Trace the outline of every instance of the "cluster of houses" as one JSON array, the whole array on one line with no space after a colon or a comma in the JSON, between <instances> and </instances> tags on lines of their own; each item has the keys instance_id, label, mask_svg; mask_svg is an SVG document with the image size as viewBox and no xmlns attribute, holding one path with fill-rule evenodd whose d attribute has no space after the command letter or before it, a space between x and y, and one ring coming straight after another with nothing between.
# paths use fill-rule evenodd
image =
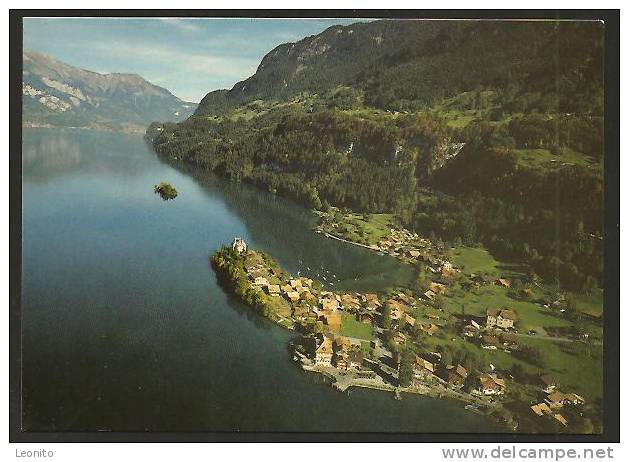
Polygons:
<instances>
[{"instance_id":1,"label":"cluster of houses","mask_svg":"<svg viewBox=\"0 0 629 462\"><path fill-rule=\"evenodd\" d=\"M356 339L325 333L307 337L308 344L307 348L316 365L323 366L329 366L344 370L363 371L363 355L360 341Z\"/></svg>"},{"instance_id":2,"label":"cluster of houses","mask_svg":"<svg viewBox=\"0 0 629 462\"><path fill-rule=\"evenodd\" d=\"M469 373L464 366L460 364L452 365L446 365L441 362L441 354L434 352L421 355L416 355L414 366L414 377L424 382L439 381L453 388L462 388L468 379ZM499 376L493 371L489 373L481 373L473 387L471 393L477 395L486 396L501 395L505 393L507 386L505 379Z\"/></svg>"},{"instance_id":3,"label":"cluster of houses","mask_svg":"<svg viewBox=\"0 0 629 462\"><path fill-rule=\"evenodd\" d=\"M430 240L422 238L417 234L405 229L397 229L391 228L389 235L376 243L372 248L379 251L401 259L409 263L414 264L421 261L427 264L428 270L445 278L451 277L458 271L449 261L436 257L432 247Z\"/></svg>"},{"instance_id":4,"label":"cluster of houses","mask_svg":"<svg viewBox=\"0 0 629 462\"><path fill-rule=\"evenodd\" d=\"M518 338L515 331L515 323L517 320L517 314L512 310L507 308L501 309L489 308L486 313L484 326L475 320L470 320L470 323L463 327L463 336L470 338L475 338L480 340L480 346L485 349L492 350L502 349L507 352L518 346Z\"/></svg>"},{"instance_id":5,"label":"cluster of houses","mask_svg":"<svg viewBox=\"0 0 629 462\"><path fill-rule=\"evenodd\" d=\"M559 411L565 406L578 406L585 403L584 398L577 394L573 393L565 393L559 390L559 384L555 377L551 375L544 375L540 378L541 382L541 390L545 393L545 397L543 401L531 406L531 410L538 416L550 416L562 425L567 426L568 422L564 416Z\"/></svg>"},{"instance_id":6,"label":"cluster of houses","mask_svg":"<svg viewBox=\"0 0 629 462\"><path fill-rule=\"evenodd\" d=\"M494 284L501 287L507 288L511 288L513 282L509 279L501 277L497 278L488 274L470 274L470 280L473 286L478 287L485 285Z\"/></svg>"},{"instance_id":7,"label":"cluster of houses","mask_svg":"<svg viewBox=\"0 0 629 462\"><path fill-rule=\"evenodd\" d=\"M391 316L391 327L395 333L394 339L396 343L401 344L406 341L406 336L403 331L417 328L429 336L436 334L440 329L439 325L434 322L440 318L439 315L430 313L425 314L429 318L429 322L419 322L409 311L417 305L417 300L407 295L402 292L398 292L385 302L390 309Z\"/></svg>"}]
</instances>

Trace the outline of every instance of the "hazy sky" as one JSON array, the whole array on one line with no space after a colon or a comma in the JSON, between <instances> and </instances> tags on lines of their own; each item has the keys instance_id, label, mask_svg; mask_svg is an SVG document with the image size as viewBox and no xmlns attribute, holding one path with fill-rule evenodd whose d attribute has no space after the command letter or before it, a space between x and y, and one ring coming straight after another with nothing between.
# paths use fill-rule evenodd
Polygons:
<instances>
[{"instance_id":1,"label":"hazy sky","mask_svg":"<svg viewBox=\"0 0 629 462\"><path fill-rule=\"evenodd\" d=\"M263 55L281 43L294 41L320 32L334 24L351 24L358 19L225 19L159 18L135 19L113 18L24 18L24 50L42 52L74 66L101 73L116 72L137 73L151 82L164 87L182 99L197 102L209 91L222 88L231 88L236 82L253 74Z\"/></svg>"}]
</instances>

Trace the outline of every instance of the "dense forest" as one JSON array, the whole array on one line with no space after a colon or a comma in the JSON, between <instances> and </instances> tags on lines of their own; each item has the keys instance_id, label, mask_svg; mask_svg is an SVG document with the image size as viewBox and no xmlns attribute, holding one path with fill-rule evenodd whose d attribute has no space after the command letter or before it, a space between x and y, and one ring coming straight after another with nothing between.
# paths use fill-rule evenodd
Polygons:
<instances>
[{"instance_id":1,"label":"dense forest","mask_svg":"<svg viewBox=\"0 0 629 462\"><path fill-rule=\"evenodd\" d=\"M455 244L483 244L499 258L527 262L539 275L566 288L588 291L600 286L602 279L603 192L602 29L598 23L537 23L379 21L332 28L294 44L280 45L263 59L255 75L229 89L208 94L193 117L179 124L153 124L146 134L158 153L173 160L190 162L238 181L248 181L321 210L331 205L368 213L393 212L401 225Z\"/></svg>"}]
</instances>

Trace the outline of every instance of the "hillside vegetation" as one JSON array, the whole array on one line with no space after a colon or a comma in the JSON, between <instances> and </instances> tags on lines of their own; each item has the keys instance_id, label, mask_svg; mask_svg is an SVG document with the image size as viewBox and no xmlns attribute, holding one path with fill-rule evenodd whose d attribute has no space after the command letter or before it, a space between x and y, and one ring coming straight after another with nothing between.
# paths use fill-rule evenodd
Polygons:
<instances>
[{"instance_id":1,"label":"hillside vegetation","mask_svg":"<svg viewBox=\"0 0 629 462\"><path fill-rule=\"evenodd\" d=\"M366 213L391 213L397 223L419 233L457 245L483 245L501 260L524 262L549 282L591 294L602 284L603 98L602 25L592 22L524 22L380 21L329 28L321 34L278 46L264 57L255 75L229 89L211 92L202 100L194 116L179 124L153 124L146 133L158 153L173 160L190 162L238 181L248 181L321 210L331 205Z\"/></svg>"}]
</instances>

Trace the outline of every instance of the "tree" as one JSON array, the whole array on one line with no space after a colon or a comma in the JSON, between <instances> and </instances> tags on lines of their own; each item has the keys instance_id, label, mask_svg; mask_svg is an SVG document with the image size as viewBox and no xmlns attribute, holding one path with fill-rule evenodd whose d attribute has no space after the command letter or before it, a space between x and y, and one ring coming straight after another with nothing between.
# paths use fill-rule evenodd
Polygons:
<instances>
[{"instance_id":1,"label":"tree","mask_svg":"<svg viewBox=\"0 0 629 462\"><path fill-rule=\"evenodd\" d=\"M391 309L388 303L385 303L382 309L382 322L383 328L388 331L391 327Z\"/></svg>"},{"instance_id":2,"label":"tree","mask_svg":"<svg viewBox=\"0 0 629 462\"><path fill-rule=\"evenodd\" d=\"M413 370L415 358L415 354L413 352L410 348L405 348L401 353L401 358L399 372L399 380L400 386L405 387L409 386L412 380L413 376Z\"/></svg>"},{"instance_id":3,"label":"tree","mask_svg":"<svg viewBox=\"0 0 629 462\"><path fill-rule=\"evenodd\" d=\"M589 275L588 275L585 280L583 284L582 290L585 294L590 295L598 288L598 284L596 280L593 276Z\"/></svg>"},{"instance_id":4,"label":"tree","mask_svg":"<svg viewBox=\"0 0 629 462\"><path fill-rule=\"evenodd\" d=\"M452 364L452 352L447 348L442 346L438 349L441 355L441 363L447 366Z\"/></svg>"}]
</instances>

